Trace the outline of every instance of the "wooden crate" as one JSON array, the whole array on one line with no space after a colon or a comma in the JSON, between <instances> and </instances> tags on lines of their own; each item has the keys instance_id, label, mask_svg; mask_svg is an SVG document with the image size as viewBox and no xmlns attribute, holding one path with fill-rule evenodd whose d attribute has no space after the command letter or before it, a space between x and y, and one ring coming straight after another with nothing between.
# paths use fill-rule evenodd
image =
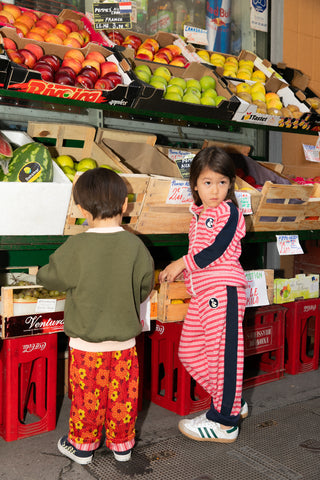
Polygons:
<instances>
[{"instance_id":1,"label":"wooden crate","mask_svg":"<svg viewBox=\"0 0 320 480\"><path fill-rule=\"evenodd\" d=\"M146 175L130 174L120 174L127 186L128 194L134 194L134 201L129 201L128 206L123 218L123 227L130 231L136 233L136 229L145 199L150 177ZM80 210L77 207L71 194L71 197L68 209L64 231L64 235L72 235L86 231L89 227L86 225L77 224L77 220L82 217ZM74 184L78 179L82 172L77 172L77 173L74 179Z\"/></svg>"},{"instance_id":2,"label":"wooden crate","mask_svg":"<svg viewBox=\"0 0 320 480\"><path fill-rule=\"evenodd\" d=\"M191 202L183 198L177 199L177 203L168 203L168 197L175 182L186 184L187 180L158 176L150 176L150 179L143 207L136 226L136 232L142 234L169 234L188 233L192 215L189 210ZM182 191L178 191L179 196Z\"/></svg>"},{"instance_id":3,"label":"wooden crate","mask_svg":"<svg viewBox=\"0 0 320 480\"><path fill-rule=\"evenodd\" d=\"M68 155L74 160L79 161L84 158L90 158L95 159L98 165L106 164L113 168L125 173L130 171L119 161L115 155L110 155L99 147L95 141L96 131L95 127L88 125L79 124L47 123L29 121L27 130L28 134L39 141L43 140L47 145L52 156L54 158L60 155ZM56 141L54 145L48 145L52 140Z\"/></svg>"},{"instance_id":4,"label":"wooden crate","mask_svg":"<svg viewBox=\"0 0 320 480\"><path fill-rule=\"evenodd\" d=\"M187 292L185 284L183 281L176 281L174 282L163 282L160 287L157 297L157 320L163 323L184 321L188 308L190 296Z\"/></svg>"}]
</instances>

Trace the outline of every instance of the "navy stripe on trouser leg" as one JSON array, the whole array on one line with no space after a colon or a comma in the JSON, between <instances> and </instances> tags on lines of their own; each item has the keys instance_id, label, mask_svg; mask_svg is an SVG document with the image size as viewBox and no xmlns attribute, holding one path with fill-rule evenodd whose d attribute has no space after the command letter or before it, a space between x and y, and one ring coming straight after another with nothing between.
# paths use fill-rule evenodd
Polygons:
<instances>
[{"instance_id":1,"label":"navy stripe on trouser leg","mask_svg":"<svg viewBox=\"0 0 320 480\"><path fill-rule=\"evenodd\" d=\"M237 287L231 286L227 286L226 332L224 362L224 378L223 397L222 401L221 412L218 412L212 403L210 409L207 413L207 418L227 426L233 426L238 424L240 415L232 416L231 414L236 392L237 370L238 331L238 300Z\"/></svg>"}]
</instances>

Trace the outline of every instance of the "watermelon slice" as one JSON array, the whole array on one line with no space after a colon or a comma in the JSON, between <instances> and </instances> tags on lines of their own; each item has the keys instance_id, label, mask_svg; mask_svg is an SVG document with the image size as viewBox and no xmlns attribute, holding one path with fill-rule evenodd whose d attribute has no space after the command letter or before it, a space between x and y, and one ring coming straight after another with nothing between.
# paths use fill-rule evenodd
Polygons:
<instances>
[{"instance_id":1,"label":"watermelon slice","mask_svg":"<svg viewBox=\"0 0 320 480\"><path fill-rule=\"evenodd\" d=\"M2 133L0 131L0 165L2 168L4 174L6 175L8 172L8 166L11 159L13 155L13 151L11 145L6 139Z\"/></svg>"}]
</instances>

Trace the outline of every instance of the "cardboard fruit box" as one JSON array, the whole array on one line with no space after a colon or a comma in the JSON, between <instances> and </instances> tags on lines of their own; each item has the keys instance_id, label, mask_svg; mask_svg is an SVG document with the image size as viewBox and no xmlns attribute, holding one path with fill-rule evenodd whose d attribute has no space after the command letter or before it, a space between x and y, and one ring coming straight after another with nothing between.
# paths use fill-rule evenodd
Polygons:
<instances>
[{"instance_id":1,"label":"cardboard fruit box","mask_svg":"<svg viewBox=\"0 0 320 480\"><path fill-rule=\"evenodd\" d=\"M15 90L35 94L63 98L70 100L75 100L102 104L107 103L111 105L132 106L139 94L141 88L131 73L129 63L116 53L94 43L88 43L84 48L80 49L84 55L94 51L100 52L108 61L112 61L118 64L119 72L122 76L123 80L123 84L119 84L113 90L106 90L88 89L48 82L42 80L40 72L31 69L27 69L11 61L11 65L9 69L5 84L5 87L10 90ZM28 43L33 43L41 45L46 54L53 54L62 59L65 53L73 48L67 46L33 40L24 38L20 38L12 28L3 27L0 31L1 35L10 38L16 42L18 48L22 48Z\"/></svg>"},{"instance_id":2,"label":"cardboard fruit box","mask_svg":"<svg viewBox=\"0 0 320 480\"><path fill-rule=\"evenodd\" d=\"M194 117L198 117L199 121L204 122L206 118L211 119L231 120L234 116L240 104L239 99L227 88L227 83L216 74L213 69L207 67L203 64L193 62L187 68L165 65L170 71L172 76L188 79L193 78L198 80L205 75L213 77L216 81L216 90L219 96L223 96L227 99L223 101L217 106L210 106L195 104L187 102L180 102L163 99L163 90L159 89L139 80L142 87L139 97L136 100L134 107L141 110L147 110L151 112L164 112ZM147 64L153 73L161 64L155 62L151 62L135 59L132 63L132 69L141 64Z\"/></svg>"},{"instance_id":3,"label":"cardboard fruit box","mask_svg":"<svg viewBox=\"0 0 320 480\"><path fill-rule=\"evenodd\" d=\"M34 182L30 183L14 182L0 182L0 214L1 218L0 231L0 235L62 235L72 186L69 180L58 166L53 162L53 182ZM20 146L32 142L32 138L24 132L9 130L3 130L2 132L11 144Z\"/></svg>"}]
</instances>

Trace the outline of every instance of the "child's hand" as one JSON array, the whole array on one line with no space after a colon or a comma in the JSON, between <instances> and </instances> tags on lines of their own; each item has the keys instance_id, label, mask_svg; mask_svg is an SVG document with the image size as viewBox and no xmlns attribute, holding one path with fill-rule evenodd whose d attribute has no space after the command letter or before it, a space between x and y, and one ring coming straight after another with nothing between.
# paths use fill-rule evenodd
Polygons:
<instances>
[{"instance_id":1,"label":"child's hand","mask_svg":"<svg viewBox=\"0 0 320 480\"><path fill-rule=\"evenodd\" d=\"M185 264L183 258L177 259L179 260L174 261L167 266L164 270L160 272L159 277L160 284L161 283L165 281L171 282L174 281L179 274L182 273L185 268Z\"/></svg>"}]
</instances>

